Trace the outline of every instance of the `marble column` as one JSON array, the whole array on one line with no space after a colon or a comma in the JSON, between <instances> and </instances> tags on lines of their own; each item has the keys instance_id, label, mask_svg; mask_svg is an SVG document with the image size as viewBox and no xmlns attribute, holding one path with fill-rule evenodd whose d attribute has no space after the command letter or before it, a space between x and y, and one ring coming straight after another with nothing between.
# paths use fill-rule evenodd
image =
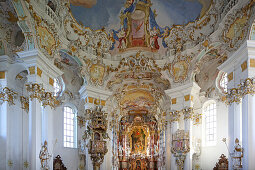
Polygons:
<instances>
[{"instance_id":1,"label":"marble column","mask_svg":"<svg viewBox=\"0 0 255 170\"><path fill-rule=\"evenodd\" d=\"M255 154L255 143L254 145L255 137L255 96L251 95L245 95L242 100L242 126L243 124L242 133L242 145L244 149L243 165L243 169L246 170L253 170L255 166L255 160L254 162Z\"/></svg>"}]
</instances>

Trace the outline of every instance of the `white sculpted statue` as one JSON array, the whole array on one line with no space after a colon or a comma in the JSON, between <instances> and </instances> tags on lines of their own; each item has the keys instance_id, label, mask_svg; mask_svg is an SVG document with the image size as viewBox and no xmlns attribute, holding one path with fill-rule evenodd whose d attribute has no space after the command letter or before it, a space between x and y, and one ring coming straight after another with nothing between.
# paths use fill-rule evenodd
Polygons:
<instances>
[{"instance_id":1,"label":"white sculpted statue","mask_svg":"<svg viewBox=\"0 0 255 170\"><path fill-rule=\"evenodd\" d=\"M51 157L51 156L48 151L47 144L47 140L46 142L45 140L44 145L42 145L42 147L40 151L39 156L41 164L41 169L44 170L49 170L49 164L48 166L49 160Z\"/></svg>"},{"instance_id":2,"label":"white sculpted statue","mask_svg":"<svg viewBox=\"0 0 255 170\"><path fill-rule=\"evenodd\" d=\"M235 144L234 152L231 154L231 156L233 160L233 168L236 169L242 169L242 161L243 153L243 149L239 143L239 141L236 137Z\"/></svg>"}]
</instances>

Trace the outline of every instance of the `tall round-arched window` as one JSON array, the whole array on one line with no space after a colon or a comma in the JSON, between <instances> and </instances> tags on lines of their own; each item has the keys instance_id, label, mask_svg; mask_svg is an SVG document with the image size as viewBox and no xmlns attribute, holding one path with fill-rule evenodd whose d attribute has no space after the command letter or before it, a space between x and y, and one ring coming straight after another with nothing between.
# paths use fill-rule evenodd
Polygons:
<instances>
[{"instance_id":1,"label":"tall round-arched window","mask_svg":"<svg viewBox=\"0 0 255 170\"><path fill-rule=\"evenodd\" d=\"M214 145L216 144L217 126L217 120L216 107L216 103L213 101L211 102L206 103L203 109L204 120L204 124L205 140L206 145Z\"/></svg>"},{"instance_id":2,"label":"tall round-arched window","mask_svg":"<svg viewBox=\"0 0 255 170\"><path fill-rule=\"evenodd\" d=\"M65 106L64 109L64 147L77 148L77 115L76 110L69 106Z\"/></svg>"}]
</instances>

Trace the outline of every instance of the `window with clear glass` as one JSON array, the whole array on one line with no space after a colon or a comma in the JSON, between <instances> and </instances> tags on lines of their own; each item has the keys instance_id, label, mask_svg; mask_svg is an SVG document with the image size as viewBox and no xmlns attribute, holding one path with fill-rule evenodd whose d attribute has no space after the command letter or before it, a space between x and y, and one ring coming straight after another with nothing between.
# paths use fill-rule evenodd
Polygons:
<instances>
[{"instance_id":1,"label":"window with clear glass","mask_svg":"<svg viewBox=\"0 0 255 170\"><path fill-rule=\"evenodd\" d=\"M54 95L57 96L61 89L58 79L54 79Z\"/></svg>"},{"instance_id":2,"label":"window with clear glass","mask_svg":"<svg viewBox=\"0 0 255 170\"><path fill-rule=\"evenodd\" d=\"M212 145L216 144L216 133L217 127L215 126L217 126L216 122L217 124L216 117L216 103L212 103L208 105L204 108L205 122L205 136L206 144L208 145Z\"/></svg>"},{"instance_id":3,"label":"window with clear glass","mask_svg":"<svg viewBox=\"0 0 255 170\"><path fill-rule=\"evenodd\" d=\"M64 109L64 147L76 148L77 146L77 126L76 115L75 110L68 106L65 106Z\"/></svg>"},{"instance_id":4,"label":"window with clear glass","mask_svg":"<svg viewBox=\"0 0 255 170\"><path fill-rule=\"evenodd\" d=\"M225 75L224 73L220 81L220 86L223 90L223 92L227 92L227 88L228 80L226 72Z\"/></svg>"}]
</instances>

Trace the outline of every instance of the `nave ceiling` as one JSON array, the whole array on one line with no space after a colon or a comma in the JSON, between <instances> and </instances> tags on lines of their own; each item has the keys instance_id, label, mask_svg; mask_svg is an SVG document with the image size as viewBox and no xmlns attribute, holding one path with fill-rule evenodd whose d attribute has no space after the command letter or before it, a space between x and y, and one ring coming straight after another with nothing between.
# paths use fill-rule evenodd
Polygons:
<instances>
[{"instance_id":1,"label":"nave ceiling","mask_svg":"<svg viewBox=\"0 0 255 170\"><path fill-rule=\"evenodd\" d=\"M241 45L248 36L251 25L254 19L254 0L238 1L230 6L224 1L199 0L189 1L183 0L178 4L176 0L170 1L147 0L129 1L119 1L115 3L105 2L101 0L96 1L80 0L72 0L70 4L69 0L57 1L53 0L49 2L30 0L23 1L19 0L10 1L1 2L1 13L9 25L2 26L1 31L11 27L16 32L21 29L25 37L25 41L19 44L19 50L30 50L38 48L57 66L64 71L63 80L71 87L69 91L78 94L79 87L84 84L113 92L113 99L119 104L124 113L131 109L159 110L159 107L153 109L152 105L163 106L166 98L164 91L189 82L197 82L203 92L207 93L216 89L215 83L218 73L217 67L226 60L229 55ZM10 54L7 40L1 37L1 50L6 54ZM105 17L98 19L97 15L99 11L108 13ZM12 4L13 8L8 10L4 13L3 9L6 4Z\"/></svg>"}]
</instances>

